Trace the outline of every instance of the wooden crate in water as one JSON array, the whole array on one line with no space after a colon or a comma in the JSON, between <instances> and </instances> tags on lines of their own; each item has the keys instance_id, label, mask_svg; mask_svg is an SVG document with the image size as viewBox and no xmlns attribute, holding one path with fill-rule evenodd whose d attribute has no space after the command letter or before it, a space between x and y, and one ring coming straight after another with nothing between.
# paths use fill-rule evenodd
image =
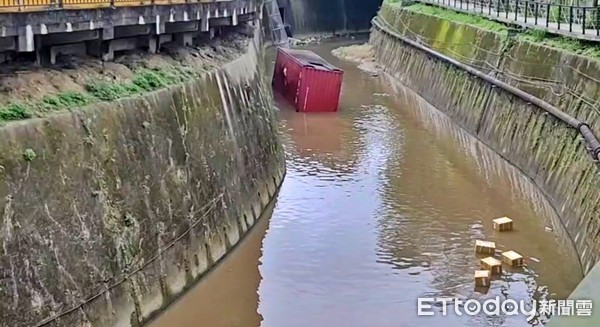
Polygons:
<instances>
[{"instance_id":1,"label":"wooden crate in water","mask_svg":"<svg viewBox=\"0 0 600 327\"><path fill-rule=\"evenodd\" d=\"M501 261L495 258L491 257L488 257L481 259L481 267L486 270L489 270L492 275L497 275L502 273L502 268Z\"/></svg>"},{"instance_id":2,"label":"wooden crate in water","mask_svg":"<svg viewBox=\"0 0 600 327\"><path fill-rule=\"evenodd\" d=\"M523 258L520 254L516 252L511 250L512 251L507 251L502 253L502 261L507 264L513 267L519 267L523 266Z\"/></svg>"},{"instance_id":3,"label":"wooden crate in water","mask_svg":"<svg viewBox=\"0 0 600 327\"><path fill-rule=\"evenodd\" d=\"M500 217L502 218L497 218L493 220L493 229L499 231L508 231L513 229L513 220L507 217Z\"/></svg>"},{"instance_id":4,"label":"wooden crate in water","mask_svg":"<svg viewBox=\"0 0 600 327\"><path fill-rule=\"evenodd\" d=\"M474 275L475 285L477 287L489 287L490 285L490 278L491 274L489 270L476 270Z\"/></svg>"},{"instance_id":5,"label":"wooden crate in water","mask_svg":"<svg viewBox=\"0 0 600 327\"><path fill-rule=\"evenodd\" d=\"M495 252L495 243L490 241L476 240L475 251L476 253L493 255Z\"/></svg>"}]
</instances>

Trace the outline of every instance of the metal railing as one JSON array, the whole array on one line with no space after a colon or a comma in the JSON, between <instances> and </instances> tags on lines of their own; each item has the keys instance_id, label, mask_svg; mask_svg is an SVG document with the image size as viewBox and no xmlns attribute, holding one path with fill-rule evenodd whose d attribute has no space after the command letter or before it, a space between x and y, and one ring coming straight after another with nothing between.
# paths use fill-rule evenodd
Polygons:
<instances>
[{"instance_id":1,"label":"metal railing","mask_svg":"<svg viewBox=\"0 0 600 327\"><path fill-rule=\"evenodd\" d=\"M529 27L538 27L544 29L565 32L559 34L577 34L595 36L600 36L600 8L591 6L578 6L528 0L415 0L418 2L436 5L442 7L475 13L506 22L511 21L521 25L525 25Z\"/></svg>"},{"instance_id":2,"label":"metal railing","mask_svg":"<svg viewBox=\"0 0 600 327\"><path fill-rule=\"evenodd\" d=\"M164 4L205 3L214 2L214 0L0 0L0 13L13 12L25 12L51 10L89 8L103 8L108 7L131 6L157 5ZM221 1L228 1L226 0L218 0Z\"/></svg>"}]
</instances>

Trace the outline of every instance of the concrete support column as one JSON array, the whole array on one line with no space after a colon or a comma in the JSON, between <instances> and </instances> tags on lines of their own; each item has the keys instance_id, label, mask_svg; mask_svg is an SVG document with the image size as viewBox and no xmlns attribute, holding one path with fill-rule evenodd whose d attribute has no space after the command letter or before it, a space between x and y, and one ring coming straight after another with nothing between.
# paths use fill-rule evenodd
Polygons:
<instances>
[{"instance_id":1,"label":"concrete support column","mask_svg":"<svg viewBox=\"0 0 600 327\"><path fill-rule=\"evenodd\" d=\"M164 34L165 32L166 27L165 26L165 22L162 20L160 15L156 15L155 20L155 24L153 32L154 34L159 35Z\"/></svg>"},{"instance_id":2,"label":"concrete support column","mask_svg":"<svg viewBox=\"0 0 600 327\"><path fill-rule=\"evenodd\" d=\"M202 18L200 22L200 31L203 32L208 32L210 28L210 22L209 24L210 19L210 15L209 11L207 11L205 17Z\"/></svg>"},{"instance_id":3,"label":"concrete support column","mask_svg":"<svg viewBox=\"0 0 600 327\"><path fill-rule=\"evenodd\" d=\"M158 36L157 36L152 35L148 37L148 52L154 54L159 52L159 43Z\"/></svg>"},{"instance_id":4,"label":"concrete support column","mask_svg":"<svg viewBox=\"0 0 600 327\"><path fill-rule=\"evenodd\" d=\"M100 40L93 40L88 42L87 49L87 53L95 57L100 58L104 61L110 61L114 59L114 53L110 45L111 40L104 41Z\"/></svg>"},{"instance_id":5,"label":"concrete support column","mask_svg":"<svg viewBox=\"0 0 600 327\"><path fill-rule=\"evenodd\" d=\"M46 57L46 53L44 53L42 45L42 36L40 35L36 35L38 36L33 36L34 40L34 48L36 56L36 58L35 65L39 67L43 64L48 62L48 58Z\"/></svg>"},{"instance_id":6,"label":"concrete support column","mask_svg":"<svg viewBox=\"0 0 600 327\"><path fill-rule=\"evenodd\" d=\"M238 25L238 21L237 10L236 8L233 9L232 20L232 24L233 26L237 26Z\"/></svg>"},{"instance_id":7,"label":"concrete support column","mask_svg":"<svg viewBox=\"0 0 600 327\"><path fill-rule=\"evenodd\" d=\"M103 50L101 56L102 62L106 62L114 60L114 53L113 40L109 41L107 41L103 43Z\"/></svg>"},{"instance_id":8,"label":"concrete support column","mask_svg":"<svg viewBox=\"0 0 600 327\"><path fill-rule=\"evenodd\" d=\"M18 46L18 52L33 52L35 49L35 43L33 29L31 25L27 25L22 27L19 27L17 40Z\"/></svg>"},{"instance_id":9,"label":"concrete support column","mask_svg":"<svg viewBox=\"0 0 600 327\"><path fill-rule=\"evenodd\" d=\"M211 27L209 31L209 38L210 40L214 39L215 35L215 28L213 27Z\"/></svg>"},{"instance_id":10,"label":"concrete support column","mask_svg":"<svg viewBox=\"0 0 600 327\"><path fill-rule=\"evenodd\" d=\"M173 34L174 38L174 42L176 45L183 46L189 46L193 45L193 41L194 33L175 33L177 34Z\"/></svg>"}]
</instances>

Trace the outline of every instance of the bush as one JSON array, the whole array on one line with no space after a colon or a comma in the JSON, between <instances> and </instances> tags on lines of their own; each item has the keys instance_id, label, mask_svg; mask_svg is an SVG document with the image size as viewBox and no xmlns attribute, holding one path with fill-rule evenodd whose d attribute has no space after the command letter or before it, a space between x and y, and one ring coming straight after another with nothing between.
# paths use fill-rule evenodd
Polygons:
<instances>
[{"instance_id":1,"label":"bush","mask_svg":"<svg viewBox=\"0 0 600 327\"><path fill-rule=\"evenodd\" d=\"M90 103L91 101L90 97L84 94L77 92L64 92L56 95L49 96L45 96L42 100L42 107L47 110L56 110L64 108L77 107L83 106Z\"/></svg>"},{"instance_id":2,"label":"bush","mask_svg":"<svg viewBox=\"0 0 600 327\"><path fill-rule=\"evenodd\" d=\"M31 112L28 107L22 104L11 104L4 107L0 107L0 121L10 121L31 118L32 116Z\"/></svg>"},{"instance_id":3,"label":"bush","mask_svg":"<svg viewBox=\"0 0 600 327\"><path fill-rule=\"evenodd\" d=\"M129 85L118 84L100 83L94 83L86 85L86 90L93 96L100 100L105 101L112 101L122 97L133 95L138 93L141 91L139 88Z\"/></svg>"}]
</instances>

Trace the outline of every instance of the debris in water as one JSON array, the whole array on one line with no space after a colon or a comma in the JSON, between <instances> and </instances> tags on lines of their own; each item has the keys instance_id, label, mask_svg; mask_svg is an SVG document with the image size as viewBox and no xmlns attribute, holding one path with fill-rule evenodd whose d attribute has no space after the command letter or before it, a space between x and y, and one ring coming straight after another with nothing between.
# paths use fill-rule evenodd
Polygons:
<instances>
[{"instance_id":1,"label":"debris in water","mask_svg":"<svg viewBox=\"0 0 600 327\"><path fill-rule=\"evenodd\" d=\"M545 227L545 231L548 232L552 232L553 230L553 229L549 227Z\"/></svg>"},{"instance_id":2,"label":"debris in water","mask_svg":"<svg viewBox=\"0 0 600 327\"><path fill-rule=\"evenodd\" d=\"M534 257L529 257L529 259L533 261L538 263L542 261Z\"/></svg>"}]
</instances>

